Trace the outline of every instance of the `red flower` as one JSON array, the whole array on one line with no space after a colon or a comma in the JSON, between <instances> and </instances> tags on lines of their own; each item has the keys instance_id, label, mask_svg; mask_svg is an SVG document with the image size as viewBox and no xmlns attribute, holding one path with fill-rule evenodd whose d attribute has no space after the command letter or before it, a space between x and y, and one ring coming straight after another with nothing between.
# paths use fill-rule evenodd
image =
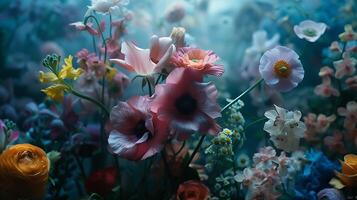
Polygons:
<instances>
[{"instance_id":1,"label":"red flower","mask_svg":"<svg viewBox=\"0 0 357 200\"><path fill-rule=\"evenodd\" d=\"M220 128L213 119L221 117L220 108L216 101L217 93L216 87L211 83L201 83L202 78L201 74L194 70L182 68L177 68L169 74L166 80L166 84L160 84L156 86L154 95L150 105L150 110L157 115L158 119L168 123L172 133L180 134L181 139L187 138L188 134L196 132L213 134L217 134Z\"/></svg>"},{"instance_id":2,"label":"red flower","mask_svg":"<svg viewBox=\"0 0 357 200\"><path fill-rule=\"evenodd\" d=\"M85 185L87 192L96 193L102 196L105 196L110 193L115 186L118 172L116 168L114 167L110 167L103 169L93 172L86 181Z\"/></svg>"}]
</instances>

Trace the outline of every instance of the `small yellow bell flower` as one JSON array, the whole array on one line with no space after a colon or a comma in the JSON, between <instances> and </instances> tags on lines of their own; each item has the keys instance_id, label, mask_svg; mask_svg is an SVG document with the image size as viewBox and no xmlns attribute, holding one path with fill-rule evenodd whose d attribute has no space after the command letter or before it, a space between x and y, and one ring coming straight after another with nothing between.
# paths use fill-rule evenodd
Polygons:
<instances>
[{"instance_id":1,"label":"small yellow bell flower","mask_svg":"<svg viewBox=\"0 0 357 200\"><path fill-rule=\"evenodd\" d=\"M108 66L107 67L107 75L106 73L108 80L112 81L110 80L114 80L113 79L118 72L116 68Z\"/></svg>"},{"instance_id":2,"label":"small yellow bell flower","mask_svg":"<svg viewBox=\"0 0 357 200\"><path fill-rule=\"evenodd\" d=\"M64 98L64 91L68 89L68 86L67 86L63 84L55 84L53 85L41 90L43 92L50 98L56 101L62 101Z\"/></svg>"},{"instance_id":3,"label":"small yellow bell flower","mask_svg":"<svg viewBox=\"0 0 357 200\"><path fill-rule=\"evenodd\" d=\"M42 83L47 83L54 82L58 81L58 79L56 75L54 73L50 72L46 72L40 71L39 74L39 81Z\"/></svg>"},{"instance_id":4,"label":"small yellow bell flower","mask_svg":"<svg viewBox=\"0 0 357 200\"><path fill-rule=\"evenodd\" d=\"M80 68L78 69L74 69L72 64L73 56L69 55L68 57L64 59L65 64L61 66L63 67L62 68L59 73L59 77L62 79L67 79L65 78L76 80L83 72L84 71Z\"/></svg>"}]
</instances>

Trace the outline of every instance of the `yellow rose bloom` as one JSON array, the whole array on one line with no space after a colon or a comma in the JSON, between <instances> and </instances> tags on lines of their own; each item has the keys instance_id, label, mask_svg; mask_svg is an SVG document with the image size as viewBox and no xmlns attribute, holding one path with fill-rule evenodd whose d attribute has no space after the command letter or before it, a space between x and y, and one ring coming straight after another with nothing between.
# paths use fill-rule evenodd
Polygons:
<instances>
[{"instance_id":1,"label":"yellow rose bloom","mask_svg":"<svg viewBox=\"0 0 357 200\"><path fill-rule=\"evenodd\" d=\"M64 91L68 89L68 87L66 85L62 84L55 84L51 86L41 90L43 92L50 98L56 101L62 101L64 98Z\"/></svg>"},{"instance_id":2,"label":"yellow rose bloom","mask_svg":"<svg viewBox=\"0 0 357 200\"><path fill-rule=\"evenodd\" d=\"M39 74L39 80L41 83L45 83L56 82L58 79L56 75L54 73L50 72L46 72L40 71Z\"/></svg>"},{"instance_id":3,"label":"yellow rose bloom","mask_svg":"<svg viewBox=\"0 0 357 200\"><path fill-rule=\"evenodd\" d=\"M351 154L349 154L344 156L344 162L341 162L342 166L342 172L336 172L337 176L344 185L348 187L356 187L357 185L357 155Z\"/></svg>"},{"instance_id":4,"label":"yellow rose bloom","mask_svg":"<svg viewBox=\"0 0 357 200\"><path fill-rule=\"evenodd\" d=\"M45 193L49 172L50 163L47 157L45 152L40 148L29 144L19 144L11 147L4 151L0 156L0 199L42 199Z\"/></svg>"},{"instance_id":5,"label":"yellow rose bloom","mask_svg":"<svg viewBox=\"0 0 357 200\"><path fill-rule=\"evenodd\" d=\"M68 57L64 59L65 64L62 67L62 68L59 73L59 77L62 79L67 79L65 78L76 80L83 72L84 71L80 68L76 69L73 68L72 60L73 62L73 56L69 55Z\"/></svg>"}]
</instances>

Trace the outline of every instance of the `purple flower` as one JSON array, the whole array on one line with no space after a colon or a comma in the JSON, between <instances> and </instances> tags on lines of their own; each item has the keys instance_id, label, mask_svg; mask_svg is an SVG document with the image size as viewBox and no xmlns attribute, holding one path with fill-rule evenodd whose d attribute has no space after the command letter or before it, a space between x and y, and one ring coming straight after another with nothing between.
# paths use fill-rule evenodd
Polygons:
<instances>
[{"instance_id":1,"label":"purple flower","mask_svg":"<svg viewBox=\"0 0 357 200\"><path fill-rule=\"evenodd\" d=\"M307 20L300 22L300 24L294 26L294 31L297 36L301 39L305 39L310 42L314 42L318 40L324 33L327 27L325 23L320 23L310 20Z\"/></svg>"},{"instance_id":2,"label":"purple flower","mask_svg":"<svg viewBox=\"0 0 357 200\"><path fill-rule=\"evenodd\" d=\"M268 86L279 91L284 92L288 91L292 89L298 85L298 83L302 81L304 77L304 70L299 58L298 54L291 49L282 46L278 46L274 48L265 52L261 58L259 67L259 71L262 77Z\"/></svg>"}]
</instances>

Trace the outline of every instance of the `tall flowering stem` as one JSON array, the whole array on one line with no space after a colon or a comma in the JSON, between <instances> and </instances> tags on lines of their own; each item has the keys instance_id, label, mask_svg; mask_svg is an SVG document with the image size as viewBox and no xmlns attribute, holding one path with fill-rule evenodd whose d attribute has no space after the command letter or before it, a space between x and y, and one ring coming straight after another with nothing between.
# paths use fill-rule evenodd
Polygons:
<instances>
[{"instance_id":1,"label":"tall flowering stem","mask_svg":"<svg viewBox=\"0 0 357 200\"><path fill-rule=\"evenodd\" d=\"M103 31L101 28L99 23L96 17L92 15L87 16L84 20L84 25L87 25L89 19L93 19L98 27L98 29L100 33L101 37L103 41L103 45L105 50L104 57L104 63L105 63L107 55L107 49L106 40L104 36Z\"/></svg>"},{"instance_id":2,"label":"tall flowering stem","mask_svg":"<svg viewBox=\"0 0 357 200\"><path fill-rule=\"evenodd\" d=\"M103 104L97 101L96 100L82 94L72 89L71 91L70 89L70 93L71 93L76 96L89 101L91 102L102 109L102 110L106 115L108 118L110 113L107 109Z\"/></svg>"},{"instance_id":3,"label":"tall flowering stem","mask_svg":"<svg viewBox=\"0 0 357 200\"><path fill-rule=\"evenodd\" d=\"M260 85L260 83L264 81L264 79L260 79L257 81L251 86L243 92L233 100L226 105L222 108L221 113L222 113L239 100L245 95L252 91L255 88ZM187 163L186 167L190 166L189 165L192 161L195 155L199 150L206 136L207 135L203 134L200 139L197 145L194 150L194 151L191 155Z\"/></svg>"},{"instance_id":4,"label":"tall flowering stem","mask_svg":"<svg viewBox=\"0 0 357 200\"><path fill-rule=\"evenodd\" d=\"M231 106L239 100L245 95L247 94L259 85L260 85L261 82L263 82L263 79L261 79L257 81L251 86L238 96L233 100L223 107L221 111L222 113Z\"/></svg>"}]
</instances>

